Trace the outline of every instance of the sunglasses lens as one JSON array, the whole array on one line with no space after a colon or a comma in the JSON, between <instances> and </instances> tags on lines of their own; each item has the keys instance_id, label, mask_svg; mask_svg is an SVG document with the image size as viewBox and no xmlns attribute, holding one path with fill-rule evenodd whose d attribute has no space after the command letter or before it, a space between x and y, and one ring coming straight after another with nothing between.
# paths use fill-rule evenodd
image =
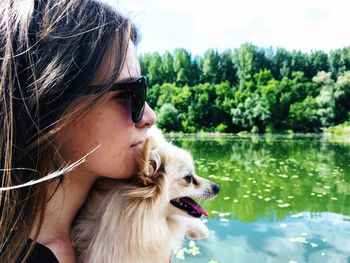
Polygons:
<instances>
[{"instance_id":1,"label":"sunglasses lens","mask_svg":"<svg viewBox=\"0 0 350 263\"><path fill-rule=\"evenodd\" d=\"M146 78L143 77L137 80L139 83L133 88L132 101L132 119L134 123L140 122L143 116L145 105L147 94L147 87Z\"/></svg>"},{"instance_id":2,"label":"sunglasses lens","mask_svg":"<svg viewBox=\"0 0 350 263\"><path fill-rule=\"evenodd\" d=\"M129 82L125 82L115 83L109 88L109 91L122 91L116 97L131 101L131 105L129 103L128 110L131 106L131 110L132 119L134 123L140 122L143 116L146 101L147 93L147 79L144 75L134 80ZM103 85L95 85L90 87L88 90L91 92L82 95L94 94L98 94L106 87Z\"/></svg>"}]
</instances>

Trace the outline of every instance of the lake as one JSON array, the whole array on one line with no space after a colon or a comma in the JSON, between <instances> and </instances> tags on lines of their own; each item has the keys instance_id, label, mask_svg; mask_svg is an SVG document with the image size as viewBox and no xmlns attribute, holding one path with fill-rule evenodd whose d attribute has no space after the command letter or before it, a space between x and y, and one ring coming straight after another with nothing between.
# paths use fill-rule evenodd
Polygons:
<instances>
[{"instance_id":1,"label":"lake","mask_svg":"<svg viewBox=\"0 0 350 263\"><path fill-rule=\"evenodd\" d=\"M289 263L302 262L350 262L350 145L347 138L338 140L330 137L311 135L248 135L244 136L230 135L167 135L175 144L191 152L195 161L197 174L219 184L221 188L218 198L210 201L200 202L209 213L209 219L204 219L210 231L210 236L206 239L198 241L186 241L182 249L177 252L174 262L205 263L285 262Z\"/></svg>"}]
</instances>

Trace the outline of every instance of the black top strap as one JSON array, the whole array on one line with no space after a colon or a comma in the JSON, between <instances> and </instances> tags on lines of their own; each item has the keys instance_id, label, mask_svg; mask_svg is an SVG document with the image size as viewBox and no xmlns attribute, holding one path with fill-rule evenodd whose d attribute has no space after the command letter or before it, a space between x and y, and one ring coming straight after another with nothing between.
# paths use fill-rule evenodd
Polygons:
<instances>
[{"instance_id":1,"label":"black top strap","mask_svg":"<svg viewBox=\"0 0 350 263\"><path fill-rule=\"evenodd\" d=\"M26 262L27 263L59 263L59 262L51 250L45 246L39 243L36 243L31 253ZM28 250L33 241L28 239L27 243L21 252L21 254L19 258L16 262L17 263L21 262L21 260L24 256Z\"/></svg>"}]
</instances>

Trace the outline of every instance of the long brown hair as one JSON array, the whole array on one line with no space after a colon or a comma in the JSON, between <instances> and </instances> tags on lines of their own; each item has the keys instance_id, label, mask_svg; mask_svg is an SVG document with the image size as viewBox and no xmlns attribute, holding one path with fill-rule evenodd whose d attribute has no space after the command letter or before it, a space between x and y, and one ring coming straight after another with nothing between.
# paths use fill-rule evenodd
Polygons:
<instances>
[{"instance_id":1,"label":"long brown hair","mask_svg":"<svg viewBox=\"0 0 350 263\"><path fill-rule=\"evenodd\" d=\"M0 141L1 148L0 163L1 188L22 184L45 176L58 165L55 161L58 157L53 141L57 132L75 118L79 117L98 101L108 89L109 84L115 81L123 65L129 40L138 42L137 32L128 19L124 17L107 5L93 0L1 0L0 7ZM13 262L20 257L19 253L26 243L31 232L36 229L35 237L39 232L49 195L48 187L56 180L14 190L0 191L0 262ZM112 47L114 57L113 73L105 82L105 88L98 95L88 99L83 107L74 111L67 110L79 96L89 94L88 85L92 81L106 54ZM27 255L21 255L23 262Z\"/></svg>"}]
</instances>

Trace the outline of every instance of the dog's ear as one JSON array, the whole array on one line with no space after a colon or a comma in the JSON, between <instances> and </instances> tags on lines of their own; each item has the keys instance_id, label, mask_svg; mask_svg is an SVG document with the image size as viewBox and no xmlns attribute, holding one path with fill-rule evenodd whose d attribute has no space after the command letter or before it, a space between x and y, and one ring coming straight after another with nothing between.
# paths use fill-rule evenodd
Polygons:
<instances>
[{"instance_id":1,"label":"dog's ear","mask_svg":"<svg viewBox=\"0 0 350 263\"><path fill-rule=\"evenodd\" d=\"M138 177L143 185L148 185L152 183L154 183L155 178L159 169L161 165L161 158L159 154L157 153L156 148L157 150L157 145L155 141L152 137L148 137L145 143L141 153L141 156L138 161L138 166L139 170Z\"/></svg>"},{"instance_id":2,"label":"dog's ear","mask_svg":"<svg viewBox=\"0 0 350 263\"><path fill-rule=\"evenodd\" d=\"M151 151L149 154L149 158L148 162L149 166L148 165L149 176L151 176L155 174L159 169L161 165L161 158L159 154L154 151Z\"/></svg>"}]
</instances>

